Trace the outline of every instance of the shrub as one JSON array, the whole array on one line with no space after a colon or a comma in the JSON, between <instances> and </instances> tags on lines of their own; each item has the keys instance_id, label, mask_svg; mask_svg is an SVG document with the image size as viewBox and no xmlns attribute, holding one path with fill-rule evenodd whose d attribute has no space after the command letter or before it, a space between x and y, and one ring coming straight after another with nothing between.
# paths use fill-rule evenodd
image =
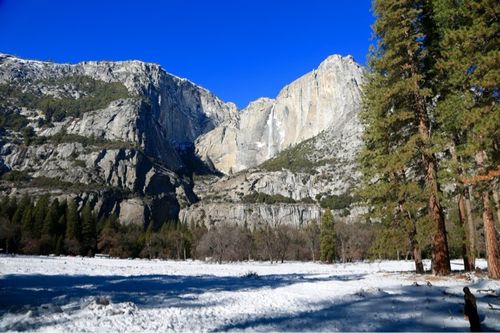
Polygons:
<instances>
[{"instance_id":1,"label":"shrub","mask_svg":"<svg viewBox=\"0 0 500 333\"><path fill-rule=\"evenodd\" d=\"M287 197L284 196L280 194L271 195L264 193L258 192L254 192L252 193L242 197L242 202L247 203L263 203L267 204L282 203L296 203L296 202L293 198Z\"/></svg>"},{"instance_id":2,"label":"shrub","mask_svg":"<svg viewBox=\"0 0 500 333\"><path fill-rule=\"evenodd\" d=\"M130 97L128 90L121 82L106 82L94 79L87 76L70 76L68 77L37 81L33 82L31 86L42 84L46 86L51 86L60 87L71 84L73 88L83 93L83 97L77 99L70 96L65 96L58 98L48 95L40 95L36 93L24 90L21 86L12 83L0 85L0 100L4 101L3 105L8 104L18 107L23 107L41 110L44 114L48 122L53 121L61 121L68 116L80 117L84 113L89 111L101 109L107 107L111 102L122 98L126 98ZM9 121L19 130L22 119L15 116L10 116Z\"/></svg>"},{"instance_id":3,"label":"shrub","mask_svg":"<svg viewBox=\"0 0 500 333\"><path fill-rule=\"evenodd\" d=\"M353 203L357 201L357 198L346 193L342 193L344 194L327 196L323 197L320 201L320 204L322 208L328 208L334 210L346 209L347 208Z\"/></svg>"},{"instance_id":4,"label":"shrub","mask_svg":"<svg viewBox=\"0 0 500 333\"><path fill-rule=\"evenodd\" d=\"M1 110L3 109L1 105L0 106L0 128L5 128L10 129L15 131L19 131L23 128L28 124L28 120L22 115L18 113L11 110ZM0 97L1 99L1 94Z\"/></svg>"},{"instance_id":5,"label":"shrub","mask_svg":"<svg viewBox=\"0 0 500 333\"><path fill-rule=\"evenodd\" d=\"M11 170L2 175L1 179L3 180L10 181L29 181L30 179L30 177L28 173L24 171L12 170Z\"/></svg>"},{"instance_id":6,"label":"shrub","mask_svg":"<svg viewBox=\"0 0 500 333\"><path fill-rule=\"evenodd\" d=\"M266 161L258 167L267 171L280 171L286 169L295 172L300 172L312 174L316 173L315 168L324 165L337 163L335 159L322 159L318 160L314 157L312 155L314 149L311 144L315 138L307 140L286 149L281 152L273 158ZM308 182L305 178L302 182Z\"/></svg>"}]
</instances>

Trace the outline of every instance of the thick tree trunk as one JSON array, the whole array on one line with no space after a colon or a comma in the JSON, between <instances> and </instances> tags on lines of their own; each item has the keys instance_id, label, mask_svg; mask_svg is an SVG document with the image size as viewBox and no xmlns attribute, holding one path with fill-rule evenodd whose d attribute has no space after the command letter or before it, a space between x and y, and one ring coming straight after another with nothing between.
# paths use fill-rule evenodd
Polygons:
<instances>
[{"instance_id":1,"label":"thick tree trunk","mask_svg":"<svg viewBox=\"0 0 500 333\"><path fill-rule=\"evenodd\" d=\"M500 279L500 266L499 264L496 231L492 208L490 205L490 193L486 188L481 195L483 211L482 216L484 228L486 251L488 267L488 277L496 279ZM487 158L486 151L481 151L476 154L475 159L480 171L482 169Z\"/></svg>"},{"instance_id":2,"label":"thick tree trunk","mask_svg":"<svg viewBox=\"0 0 500 333\"><path fill-rule=\"evenodd\" d=\"M444 215L438 198L439 187L437 179L437 164L435 155L427 151L425 145L430 139L429 121L426 109L424 98L417 94L415 95L416 103L416 107L418 122L418 127L419 133L422 138L424 145L422 148L422 159L424 164L426 187L429 192L428 208L429 216L434 223L436 232L433 238L432 255L432 270L434 275L449 275L451 271L445 223Z\"/></svg>"},{"instance_id":3,"label":"thick tree trunk","mask_svg":"<svg viewBox=\"0 0 500 333\"><path fill-rule=\"evenodd\" d=\"M470 252L471 251L469 238L468 231L466 227L467 214L466 213L465 197L462 192L458 196L458 200L459 220L460 224L463 229L462 248L462 253L464 264L464 271L470 271L474 270L474 268L470 261L471 257Z\"/></svg>"},{"instance_id":4,"label":"thick tree trunk","mask_svg":"<svg viewBox=\"0 0 500 333\"><path fill-rule=\"evenodd\" d=\"M490 196L488 191L484 191L482 195L483 213L483 219L485 235L486 251L487 255L488 271L488 277L495 279L500 279L500 267L498 257L498 253L496 233L495 224L492 210L490 204Z\"/></svg>"},{"instance_id":5,"label":"thick tree trunk","mask_svg":"<svg viewBox=\"0 0 500 333\"><path fill-rule=\"evenodd\" d=\"M428 208L429 216L434 223L436 232L433 238L432 255L432 272L436 275L449 275L451 271L444 215L439 201L438 194L439 189L437 181L436 157L432 153L423 152L422 155L426 176L426 186L429 192ZM427 124L427 115L421 112L419 118L419 131L425 142L430 138L429 131Z\"/></svg>"},{"instance_id":6,"label":"thick tree trunk","mask_svg":"<svg viewBox=\"0 0 500 333\"><path fill-rule=\"evenodd\" d=\"M425 97L421 93L419 83L415 79L415 89L413 92L415 107L415 114L418 125L418 131L422 139L421 154L424 166L426 187L429 193L428 206L428 213L435 226L435 234L433 238L432 255L432 270L434 275L449 275L451 271L444 215L440 204L438 195L439 191L439 186L437 178L437 163L435 155L429 151L427 146L431 138L430 123L427 111L427 105ZM413 50L409 47L407 50L411 76L415 77L420 74L418 67L414 60Z\"/></svg>"}]
</instances>

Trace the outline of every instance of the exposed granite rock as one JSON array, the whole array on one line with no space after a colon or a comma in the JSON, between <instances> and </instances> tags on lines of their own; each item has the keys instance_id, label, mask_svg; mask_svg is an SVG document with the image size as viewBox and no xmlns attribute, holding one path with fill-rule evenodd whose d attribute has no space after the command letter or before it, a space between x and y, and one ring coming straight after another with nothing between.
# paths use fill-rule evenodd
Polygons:
<instances>
[{"instance_id":1,"label":"exposed granite rock","mask_svg":"<svg viewBox=\"0 0 500 333\"><path fill-rule=\"evenodd\" d=\"M360 107L361 87L364 71L350 56L344 57L335 55L328 58L316 69L283 88L275 99L261 98L251 103L240 113L239 117L221 124L216 129L201 136L196 143L197 152L203 159L210 160L217 169L227 174L256 166L269 159L286 148L313 137L326 130L349 135L351 131L360 130L356 117Z\"/></svg>"},{"instance_id":2,"label":"exposed granite rock","mask_svg":"<svg viewBox=\"0 0 500 333\"><path fill-rule=\"evenodd\" d=\"M67 195L75 195L84 200L91 200L83 193L93 193L96 210L106 207L102 214L119 213L122 222L136 223L152 221L158 224L168 219L176 219L180 208L179 204L188 205L198 200L191 190L191 181L180 175L187 169L178 152L181 147L192 145L198 136L212 129L220 123L238 117L235 104L223 102L207 90L198 86L187 80L168 74L158 65L136 61L114 62L84 62L77 64L58 64L20 59L12 56L0 54L0 84L13 84L36 95L57 98L68 97L78 100L87 94L63 78L72 77L87 77L106 82L120 82L128 89L130 97L113 101L105 108L86 112L77 117L69 116L61 122L53 122L47 125L36 120L45 116L40 111L19 107L13 109L27 118L38 136L48 138L45 142L26 145L22 143L22 135L13 131L3 131L0 135L0 166L3 172L10 170L20 171L35 179L42 177L50 179L52 190L62 189L73 183L73 189L66 188ZM110 191L122 193L121 197L115 195L115 202L103 204L101 196ZM62 134L62 142L50 138ZM33 193L38 192L33 184Z\"/></svg>"},{"instance_id":3,"label":"exposed granite rock","mask_svg":"<svg viewBox=\"0 0 500 333\"><path fill-rule=\"evenodd\" d=\"M120 209L119 220L124 224L139 224L139 225L143 224L146 219L146 215L144 203L138 198L133 198L131 199L123 200L120 204Z\"/></svg>"},{"instance_id":4,"label":"exposed granite rock","mask_svg":"<svg viewBox=\"0 0 500 333\"><path fill-rule=\"evenodd\" d=\"M191 223L193 222L204 221L210 225L225 222L233 223L241 225L246 225L250 227L268 224L274 226L281 224L286 224L299 226L312 220L319 220L322 209L316 205L298 204L276 204L272 205L260 204L224 203L210 203L196 204L187 209L180 210L179 218L181 222Z\"/></svg>"},{"instance_id":5,"label":"exposed granite rock","mask_svg":"<svg viewBox=\"0 0 500 333\"><path fill-rule=\"evenodd\" d=\"M321 213L318 202L323 196L348 192L356 182L355 155L361 144L359 137L362 128L356 117L360 107L360 88L363 78L363 69L350 57L331 56L316 69L288 85L274 99L260 98L238 113L234 104L223 102L211 93L187 80L168 74L160 66L136 61L114 62L85 62L73 65L24 60L0 54L0 84L12 83L45 96L79 99L87 96L87 92L67 83L57 84L58 79L82 75L106 82L120 82L128 89L130 97L115 100L105 107L45 125L37 121L44 116L41 111L20 107L15 110L25 116L39 137L46 137L47 141L26 146L20 133L13 131L0 131L0 173L10 170L22 171L34 178L44 177L61 181L61 186L41 187L0 182L0 191L12 195L31 193L36 196L48 192L60 198L75 197L81 205L90 200L99 215L116 213L123 223L142 223L150 221L158 225L169 219L178 218L186 222L204 219L212 223L224 221L253 225L262 223L299 225L311 219L318 219ZM198 155L208 166L228 174L223 178L213 176L190 179L185 155L194 146ZM297 203L276 203L272 205L242 202L242 198L255 192L293 199ZM307 168L290 165L279 166L272 160L291 149L296 149L307 162ZM68 136L59 141L51 139L60 134ZM351 206L351 220L359 209ZM189 163L202 163L191 155Z\"/></svg>"}]
</instances>

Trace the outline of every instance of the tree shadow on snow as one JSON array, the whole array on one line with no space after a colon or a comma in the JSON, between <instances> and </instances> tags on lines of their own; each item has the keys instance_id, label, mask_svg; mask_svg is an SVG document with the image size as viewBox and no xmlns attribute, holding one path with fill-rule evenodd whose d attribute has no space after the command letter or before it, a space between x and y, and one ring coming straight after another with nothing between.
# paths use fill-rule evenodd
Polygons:
<instances>
[{"instance_id":1,"label":"tree shadow on snow","mask_svg":"<svg viewBox=\"0 0 500 333\"><path fill-rule=\"evenodd\" d=\"M379 290L354 294L332 304L326 302L314 304L319 310L306 311L278 316L266 315L222 326L214 331L221 331L247 330L254 331L377 331L381 332L394 331L469 331L469 324L464 319L462 310L463 304L463 294L449 294L444 287L426 286L403 286L396 289L391 289L389 293ZM483 331L500 331L500 313L489 309L487 305L492 300L480 295L476 295ZM491 327L485 324L485 317L489 318L488 322L496 327Z\"/></svg>"},{"instance_id":2,"label":"tree shadow on snow","mask_svg":"<svg viewBox=\"0 0 500 333\"><path fill-rule=\"evenodd\" d=\"M336 280L341 281L361 280L366 275L362 274L327 276L319 276L303 274L284 274L278 275L221 277L209 275L201 276L162 275L124 276L50 275L7 275L0 278L0 318L7 313L26 313L31 310L30 316L45 315L55 312L61 312L63 306L65 313L82 309L77 303L73 309L67 304L80 302L85 298L92 297L105 297L113 303L131 302L140 308L181 307L193 307L212 306L209 304L196 302L199 295L208 292L227 292L242 291L263 288L277 288L298 283ZM14 323L6 329L25 330L31 330L43 326L54 325L60 322L46 322L30 325L19 323Z\"/></svg>"}]
</instances>

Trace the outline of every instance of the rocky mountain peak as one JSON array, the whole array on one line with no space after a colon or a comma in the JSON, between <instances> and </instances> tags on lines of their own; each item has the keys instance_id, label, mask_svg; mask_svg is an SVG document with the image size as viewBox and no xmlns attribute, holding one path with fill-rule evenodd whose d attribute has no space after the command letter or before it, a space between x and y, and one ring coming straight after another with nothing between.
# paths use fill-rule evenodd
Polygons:
<instances>
[{"instance_id":1,"label":"rocky mountain peak","mask_svg":"<svg viewBox=\"0 0 500 333\"><path fill-rule=\"evenodd\" d=\"M355 62L352 56L343 57L338 55L332 55L322 62L318 68L306 74L284 87L279 93L275 99L261 98L251 103L241 112L237 121L222 123L215 129L201 136L196 142L196 149L201 158L212 162L216 168L225 173L231 173L255 166L273 157L282 150L313 137L330 128L340 129L348 122L357 122L356 116L359 110L361 94L360 89L363 80L364 70L360 65Z\"/></svg>"},{"instance_id":2,"label":"rocky mountain peak","mask_svg":"<svg viewBox=\"0 0 500 333\"><path fill-rule=\"evenodd\" d=\"M213 221L221 221L232 215L235 220L259 223L263 217L278 222L289 216L290 223L297 224L320 217L319 199L348 191L361 129L357 116L360 106L360 90L364 72L352 57L330 56L313 70L284 87L275 98L259 98L240 111L231 103L223 102L209 91L188 80L169 74L158 65L139 61L89 61L76 64L55 64L50 62L26 60L1 53L0 58L0 115L7 126L0 130L0 172L9 177L0 179L0 192L18 197L25 193L40 195L48 192L61 198L76 197L80 203L91 201L99 215L117 213L122 223L164 222L166 218L187 221L207 216ZM208 185L190 175L204 160L208 166L229 175L244 170L235 176L218 177L211 175ZM33 133L21 132L26 124L34 128ZM264 207L260 200L276 202L274 206Z\"/></svg>"}]
</instances>

